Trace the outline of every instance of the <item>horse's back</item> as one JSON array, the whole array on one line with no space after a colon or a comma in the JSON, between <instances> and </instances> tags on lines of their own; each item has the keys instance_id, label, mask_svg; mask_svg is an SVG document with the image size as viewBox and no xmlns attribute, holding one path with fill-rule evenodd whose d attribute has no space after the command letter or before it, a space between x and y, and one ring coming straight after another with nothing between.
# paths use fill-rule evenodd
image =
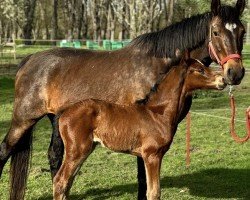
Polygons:
<instances>
[{"instance_id":1,"label":"horse's back","mask_svg":"<svg viewBox=\"0 0 250 200\"><path fill-rule=\"evenodd\" d=\"M57 48L33 54L24 64L17 73L16 80L16 89L19 99L25 99L25 102L30 102L28 110L35 110L40 109L44 114L51 113L56 113L64 107L82 100L93 98L121 104L130 104L139 99L143 99L150 90L156 80L157 71L164 67L164 63L158 60L154 64L151 58L137 51L133 51L133 49L125 48L115 51L101 51L81 50L70 48ZM148 67L149 63L158 67ZM31 98L36 96L35 100ZM39 104L36 100L38 98Z\"/></svg>"}]
</instances>

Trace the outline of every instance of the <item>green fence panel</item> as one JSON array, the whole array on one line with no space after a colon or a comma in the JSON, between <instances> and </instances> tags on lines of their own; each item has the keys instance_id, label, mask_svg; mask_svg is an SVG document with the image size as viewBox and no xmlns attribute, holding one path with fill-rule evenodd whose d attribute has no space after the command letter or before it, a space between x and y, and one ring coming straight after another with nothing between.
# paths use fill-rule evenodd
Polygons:
<instances>
[{"instance_id":1,"label":"green fence panel","mask_svg":"<svg viewBox=\"0 0 250 200\"><path fill-rule=\"evenodd\" d=\"M103 48L106 50L112 50L112 45L110 40L103 40Z\"/></svg>"},{"instance_id":2,"label":"green fence panel","mask_svg":"<svg viewBox=\"0 0 250 200\"><path fill-rule=\"evenodd\" d=\"M111 44L112 50L116 50L122 48L123 46L122 42L113 42L115 41L111 42Z\"/></svg>"},{"instance_id":3,"label":"green fence panel","mask_svg":"<svg viewBox=\"0 0 250 200\"><path fill-rule=\"evenodd\" d=\"M130 44L131 40L124 40L126 41L122 41L123 47L128 46L126 45Z\"/></svg>"},{"instance_id":4,"label":"green fence panel","mask_svg":"<svg viewBox=\"0 0 250 200\"><path fill-rule=\"evenodd\" d=\"M80 41L74 41L73 44L74 47L77 48L81 48L81 44Z\"/></svg>"},{"instance_id":5,"label":"green fence panel","mask_svg":"<svg viewBox=\"0 0 250 200\"><path fill-rule=\"evenodd\" d=\"M100 45L99 47L98 42L94 42L94 41L87 40L86 43L87 48L93 50L99 50L100 49Z\"/></svg>"},{"instance_id":6,"label":"green fence panel","mask_svg":"<svg viewBox=\"0 0 250 200\"><path fill-rule=\"evenodd\" d=\"M73 43L71 42L67 42L69 41L62 40L60 43L60 47L74 47Z\"/></svg>"}]
</instances>

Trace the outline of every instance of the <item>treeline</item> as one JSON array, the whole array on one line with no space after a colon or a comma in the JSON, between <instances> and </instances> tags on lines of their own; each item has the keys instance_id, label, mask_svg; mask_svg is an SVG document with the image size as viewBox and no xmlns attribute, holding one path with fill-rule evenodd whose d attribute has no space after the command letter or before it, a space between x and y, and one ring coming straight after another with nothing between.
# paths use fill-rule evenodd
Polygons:
<instances>
[{"instance_id":1,"label":"treeline","mask_svg":"<svg viewBox=\"0 0 250 200\"><path fill-rule=\"evenodd\" d=\"M206 0L0 0L0 42L8 38L39 39L53 40L56 39L92 39L96 40L107 39L124 39L133 38L142 33L156 31L174 22L198 13L204 12L210 10L210 1ZM235 3L236 0L224 0L227 4L231 1Z\"/></svg>"}]
</instances>

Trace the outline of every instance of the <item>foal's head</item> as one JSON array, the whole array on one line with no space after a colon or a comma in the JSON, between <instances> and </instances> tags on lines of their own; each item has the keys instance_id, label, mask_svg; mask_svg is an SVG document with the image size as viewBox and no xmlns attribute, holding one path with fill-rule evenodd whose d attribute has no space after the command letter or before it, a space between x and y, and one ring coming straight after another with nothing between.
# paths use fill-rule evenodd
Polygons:
<instances>
[{"instance_id":1,"label":"foal's head","mask_svg":"<svg viewBox=\"0 0 250 200\"><path fill-rule=\"evenodd\" d=\"M205 67L202 63L198 61L193 59L188 59L190 60L185 61L187 66L187 73L186 77L185 84L187 90L190 91L198 89L214 89L221 90L225 88L226 86L225 81L221 73L216 72L207 67Z\"/></svg>"}]
</instances>

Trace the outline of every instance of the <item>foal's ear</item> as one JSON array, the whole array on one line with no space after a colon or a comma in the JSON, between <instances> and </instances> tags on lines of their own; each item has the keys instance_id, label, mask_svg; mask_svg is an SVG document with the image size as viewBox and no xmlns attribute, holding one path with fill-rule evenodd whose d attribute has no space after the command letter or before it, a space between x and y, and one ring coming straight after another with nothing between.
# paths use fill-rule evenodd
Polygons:
<instances>
[{"instance_id":1,"label":"foal's ear","mask_svg":"<svg viewBox=\"0 0 250 200\"><path fill-rule=\"evenodd\" d=\"M216 16L217 16L221 7L221 3L220 0L212 0L211 5L211 11L215 17Z\"/></svg>"},{"instance_id":2,"label":"foal's ear","mask_svg":"<svg viewBox=\"0 0 250 200\"><path fill-rule=\"evenodd\" d=\"M186 67L189 66L190 52L188 50L184 50L186 51L183 51L182 58L180 64L181 62L181 65Z\"/></svg>"},{"instance_id":3,"label":"foal's ear","mask_svg":"<svg viewBox=\"0 0 250 200\"><path fill-rule=\"evenodd\" d=\"M239 14L239 16L242 14L245 8L246 4L245 0L238 0L236 4L236 7L235 7Z\"/></svg>"},{"instance_id":4,"label":"foal's ear","mask_svg":"<svg viewBox=\"0 0 250 200\"><path fill-rule=\"evenodd\" d=\"M188 61L190 58L190 53L187 49L186 51L185 49L184 56L185 61Z\"/></svg>"}]
</instances>

